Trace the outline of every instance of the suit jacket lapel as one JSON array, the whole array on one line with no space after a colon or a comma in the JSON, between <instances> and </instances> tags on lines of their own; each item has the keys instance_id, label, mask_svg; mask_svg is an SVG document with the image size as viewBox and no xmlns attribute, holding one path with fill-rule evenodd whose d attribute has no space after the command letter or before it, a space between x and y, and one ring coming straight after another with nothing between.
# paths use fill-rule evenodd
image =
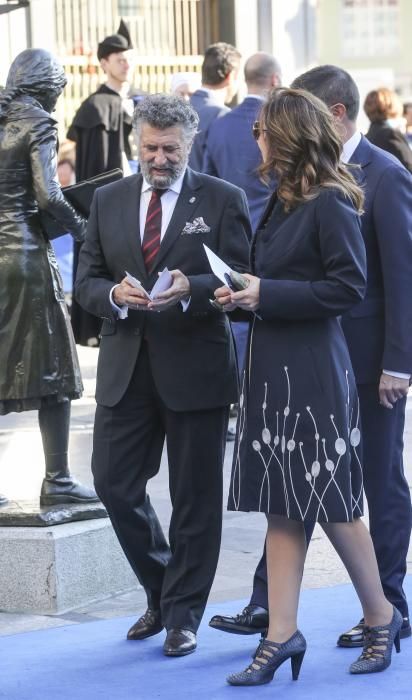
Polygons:
<instances>
[{"instance_id":1,"label":"suit jacket lapel","mask_svg":"<svg viewBox=\"0 0 412 700\"><path fill-rule=\"evenodd\" d=\"M351 157L348 165L356 165L361 167L359 168L352 168L350 171L356 179L358 184L362 185L366 177L364 170L370 163L372 158L372 150L369 143L363 135L358 145Z\"/></svg>"},{"instance_id":2,"label":"suit jacket lapel","mask_svg":"<svg viewBox=\"0 0 412 700\"><path fill-rule=\"evenodd\" d=\"M140 229L140 201L142 185L143 180L141 175L135 175L128 178L127 187L124 188L123 195L119 203L124 234L130 251L131 259L135 266L138 278L148 277L144 262L141 248ZM134 269L129 270L133 275Z\"/></svg>"},{"instance_id":3,"label":"suit jacket lapel","mask_svg":"<svg viewBox=\"0 0 412 700\"><path fill-rule=\"evenodd\" d=\"M160 249L151 274L159 267L176 240L179 238L187 221L193 220L193 216L201 201L202 197L202 192L197 191L201 188L201 180L189 167L184 178L182 188L177 200L171 219L161 243Z\"/></svg>"}]
</instances>

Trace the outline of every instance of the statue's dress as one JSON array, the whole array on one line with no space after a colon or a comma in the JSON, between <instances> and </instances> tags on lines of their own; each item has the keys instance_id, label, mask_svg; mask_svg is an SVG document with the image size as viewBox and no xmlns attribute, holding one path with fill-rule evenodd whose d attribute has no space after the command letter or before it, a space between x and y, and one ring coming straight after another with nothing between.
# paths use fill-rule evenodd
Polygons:
<instances>
[{"instance_id":1,"label":"statue's dress","mask_svg":"<svg viewBox=\"0 0 412 700\"><path fill-rule=\"evenodd\" d=\"M53 250L46 233L45 216L52 217L56 229L70 231L76 239L83 240L85 223L62 196L56 175L56 152L57 134L55 121L32 96L24 95L15 99L8 109L6 117L0 121L0 414L40 408L42 404L79 397L83 389L78 360L61 281Z\"/></svg>"}]
</instances>

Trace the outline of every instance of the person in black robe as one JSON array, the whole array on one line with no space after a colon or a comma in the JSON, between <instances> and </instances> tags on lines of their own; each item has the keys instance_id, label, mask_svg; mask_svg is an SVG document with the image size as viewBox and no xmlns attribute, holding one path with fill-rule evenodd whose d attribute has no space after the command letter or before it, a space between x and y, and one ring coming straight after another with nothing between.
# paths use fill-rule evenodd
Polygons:
<instances>
[{"instance_id":1,"label":"person in black robe","mask_svg":"<svg viewBox=\"0 0 412 700\"><path fill-rule=\"evenodd\" d=\"M131 174L129 162L132 156L129 141L129 136L131 132L134 103L139 96L124 97L121 93L127 83L130 66L129 60L126 52L132 48L130 36L125 23L121 21L117 34L106 37L98 46L97 57L107 77L106 83L101 86L81 104L67 133L67 137L76 143L76 178L78 182L116 168L121 168L125 175ZM76 343L88 346L98 346L101 320L85 311L78 304L72 294L71 320ZM79 253L81 244L75 242L73 261L73 285L76 276Z\"/></svg>"}]
</instances>

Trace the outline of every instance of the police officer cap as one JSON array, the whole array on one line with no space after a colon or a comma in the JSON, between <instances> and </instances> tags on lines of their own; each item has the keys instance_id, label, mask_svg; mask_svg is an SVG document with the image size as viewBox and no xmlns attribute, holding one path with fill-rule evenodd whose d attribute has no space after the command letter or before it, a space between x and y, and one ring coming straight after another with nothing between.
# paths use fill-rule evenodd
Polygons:
<instances>
[{"instance_id":1,"label":"police officer cap","mask_svg":"<svg viewBox=\"0 0 412 700\"><path fill-rule=\"evenodd\" d=\"M103 41L98 44L97 57L99 61L113 53L117 53L126 51L132 48L132 44L129 32L126 25L122 19L116 34L106 37Z\"/></svg>"}]
</instances>

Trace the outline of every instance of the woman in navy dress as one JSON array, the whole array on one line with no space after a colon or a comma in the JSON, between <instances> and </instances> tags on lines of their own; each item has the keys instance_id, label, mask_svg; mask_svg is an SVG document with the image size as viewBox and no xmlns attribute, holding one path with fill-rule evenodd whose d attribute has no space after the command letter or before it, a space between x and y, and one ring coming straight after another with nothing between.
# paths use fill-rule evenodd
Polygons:
<instances>
[{"instance_id":1,"label":"woman in navy dress","mask_svg":"<svg viewBox=\"0 0 412 700\"><path fill-rule=\"evenodd\" d=\"M384 597L370 535L362 521L361 427L355 381L339 316L361 301L365 288L366 258L358 219L363 203L363 194L340 160L342 146L329 111L317 98L301 90L273 90L254 128L263 157L262 176L276 176L278 186L258 227L252 250L250 283L244 291L230 292L226 286L216 291L216 298L230 311L237 307L253 314L250 327L248 357L241 387L238 424L229 497L229 510L262 511L268 515L267 549L270 628L248 669L227 678L232 685L252 685L270 682L278 665L291 657L293 677L297 679L307 644L297 626L297 609L306 550L303 522L318 520L346 566L362 603L369 640L360 658L351 667L352 674L382 670L389 665L393 643L398 644L402 617Z\"/></svg>"}]
</instances>

